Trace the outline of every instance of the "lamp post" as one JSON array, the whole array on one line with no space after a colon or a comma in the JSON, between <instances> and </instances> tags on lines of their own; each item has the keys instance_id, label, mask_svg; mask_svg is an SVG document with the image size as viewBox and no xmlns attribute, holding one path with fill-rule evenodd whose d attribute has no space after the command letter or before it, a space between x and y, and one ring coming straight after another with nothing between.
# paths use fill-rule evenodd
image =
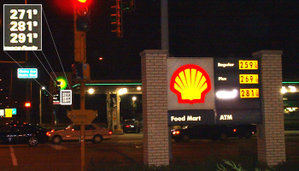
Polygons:
<instances>
[{"instance_id":1,"label":"lamp post","mask_svg":"<svg viewBox=\"0 0 299 171\"><path fill-rule=\"evenodd\" d=\"M42 90L43 90L47 89L43 86L40 88L40 92L39 107L39 121L40 119L39 123L41 126L42 122Z\"/></svg>"}]
</instances>

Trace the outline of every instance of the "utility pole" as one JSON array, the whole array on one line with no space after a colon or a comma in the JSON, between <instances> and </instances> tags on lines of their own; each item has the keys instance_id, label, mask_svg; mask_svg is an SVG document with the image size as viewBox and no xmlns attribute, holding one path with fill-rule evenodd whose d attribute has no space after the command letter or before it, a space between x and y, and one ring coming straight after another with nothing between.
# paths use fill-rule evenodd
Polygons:
<instances>
[{"instance_id":1,"label":"utility pole","mask_svg":"<svg viewBox=\"0 0 299 171\"><path fill-rule=\"evenodd\" d=\"M86 110L85 109L85 82L90 80L90 70L89 66L86 62L86 32L88 28L88 18L89 12L88 5L87 1L81 1L79 0L75 2L74 7L74 58L75 62L78 62L82 64L83 75L80 81L80 111ZM85 171L85 124L80 124L80 133L81 155L81 171Z\"/></svg>"},{"instance_id":2,"label":"utility pole","mask_svg":"<svg viewBox=\"0 0 299 171\"><path fill-rule=\"evenodd\" d=\"M166 50L169 51L169 40L168 23L168 0L161 0L161 48L162 50Z\"/></svg>"},{"instance_id":3,"label":"utility pole","mask_svg":"<svg viewBox=\"0 0 299 171\"><path fill-rule=\"evenodd\" d=\"M32 95L32 80L28 81L27 79L26 84L26 101L30 101L31 103ZM30 108L26 108L26 122L30 123L31 119L30 112ZM25 51L25 63L28 64L28 53L29 52ZM25 0L25 4L29 3L27 1L27 0Z\"/></svg>"}]
</instances>

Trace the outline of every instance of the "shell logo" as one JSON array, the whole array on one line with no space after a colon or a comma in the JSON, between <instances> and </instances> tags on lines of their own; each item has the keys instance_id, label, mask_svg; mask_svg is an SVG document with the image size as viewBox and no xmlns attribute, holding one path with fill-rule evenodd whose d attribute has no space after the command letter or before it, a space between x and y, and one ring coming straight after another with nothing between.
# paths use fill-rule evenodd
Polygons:
<instances>
[{"instance_id":1,"label":"shell logo","mask_svg":"<svg viewBox=\"0 0 299 171\"><path fill-rule=\"evenodd\" d=\"M173 74L171 78L170 86L170 90L177 95L178 99L178 103L187 103L191 104L198 103L204 103L205 97L205 96L211 89L211 82L209 77L206 71L199 66L197 65L192 64L188 64L182 66L176 70Z\"/></svg>"}]
</instances>

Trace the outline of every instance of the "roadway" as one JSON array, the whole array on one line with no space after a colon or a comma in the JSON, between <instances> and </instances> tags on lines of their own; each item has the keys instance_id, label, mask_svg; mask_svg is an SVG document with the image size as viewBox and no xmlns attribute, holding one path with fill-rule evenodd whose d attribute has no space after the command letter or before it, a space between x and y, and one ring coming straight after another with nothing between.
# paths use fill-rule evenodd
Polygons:
<instances>
[{"instance_id":1,"label":"roadway","mask_svg":"<svg viewBox=\"0 0 299 171\"><path fill-rule=\"evenodd\" d=\"M77 142L64 142L59 145L54 145L50 143L40 144L36 147L29 147L25 144L8 145L4 144L0 144L0 162L1 170L41 170L45 171L49 170L80 170L80 144ZM251 139L240 139L234 138L222 141L202 140L192 140L186 143L180 143L172 142L173 158L173 163L201 163L210 158L229 159L239 159L243 156L246 160L250 160L254 161L256 158L256 138L252 137ZM142 134L126 134L124 135L114 135L111 140L104 141L100 144L94 144L90 142L86 142L86 162L88 168L110 168L124 166L131 166L139 164L142 164L142 154L143 150L142 143ZM296 155L299 154L299 136L286 136L286 145L287 159L295 162L299 162L299 157Z\"/></svg>"}]
</instances>

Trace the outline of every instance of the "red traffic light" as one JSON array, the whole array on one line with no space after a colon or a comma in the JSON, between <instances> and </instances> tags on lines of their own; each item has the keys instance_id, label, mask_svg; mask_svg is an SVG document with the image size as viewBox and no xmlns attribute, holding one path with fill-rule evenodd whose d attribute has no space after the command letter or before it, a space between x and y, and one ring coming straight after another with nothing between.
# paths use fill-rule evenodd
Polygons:
<instances>
[{"instance_id":1,"label":"red traffic light","mask_svg":"<svg viewBox=\"0 0 299 171\"><path fill-rule=\"evenodd\" d=\"M90 4L92 0L74 0L77 5L82 6L86 6L90 5Z\"/></svg>"},{"instance_id":2,"label":"red traffic light","mask_svg":"<svg viewBox=\"0 0 299 171\"><path fill-rule=\"evenodd\" d=\"M26 107L24 108L30 108L31 106L31 102L25 102L24 106Z\"/></svg>"},{"instance_id":3,"label":"red traffic light","mask_svg":"<svg viewBox=\"0 0 299 171\"><path fill-rule=\"evenodd\" d=\"M88 1L86 0L76 0L81 3L86 3Z\"/></svg>"}]
</instances>

